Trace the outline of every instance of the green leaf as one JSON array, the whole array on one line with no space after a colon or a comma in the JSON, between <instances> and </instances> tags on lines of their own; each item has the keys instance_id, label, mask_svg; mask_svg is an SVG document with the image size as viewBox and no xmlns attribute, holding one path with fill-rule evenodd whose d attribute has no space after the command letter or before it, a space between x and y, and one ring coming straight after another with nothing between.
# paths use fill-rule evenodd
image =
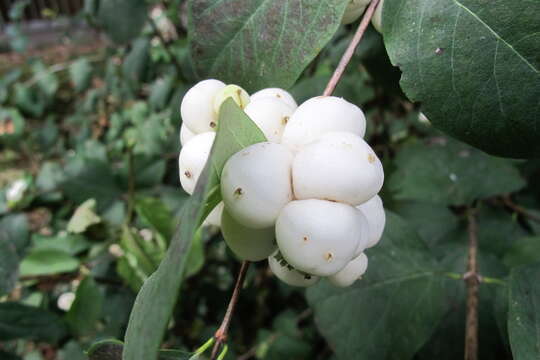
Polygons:
<instances>
[{"instance_id":1,"label":"green leaf","mask_svg":"<svg viewBox=\"0 0 540 360\"><path fill-rule=\"evenodd\" d=\"M99 23L114 42L122 44L127 43L139 35L146 21L148 8L145 0L109 0L105 1L100 1L98 10L97 19Z\"/></svg>"},{"instance_id":2,"label":"green leaf","mask_svg":"<svg viewBox=\"0 0 540 360\"><path fill-rule=\"evenodd\" d=\"M133 86L139 83L143 78L146 71L148 65L149 59L150 40L147 38L139 38L133 43L133 47L126 57L122 65L122 72L124 76L128 81Z\"/></svg>"},{"instance_id":3,"label":"green leaf","mask_svg":"<svg viewBox=\"0 0 540 360\"><path fill-rule=\"evenodd\" d=\"M540 235L535 237L529 237L525 238L512 242L511 246L506 252L503 260L506 265L510 267L514 267L522 265L526 265L540 261Z\"/></svg>"},{"instance_id":4,"label":"green leaf","mask_svg":"<svg viewBox=\"0 0 540 360\"><path fill-rule=\"evenodd\" d=\"M80 58L70 65L69 70L70 76L73 83L77 92L81 92L85 90L89 87L91 79L92 73L92 66L87 58Z\"/></svg>"},{"instance_id":5,"label":"green leaf","mask_svg":"<svg viewBox=\"0 0 540 360\"><path fill-rule=\"evenodd\" d=\"M218 186L218 178L227 159L232 155L248 145L266 140L261 131L230 98L223 104L221 108L217 135L207 164L199 179L194 193L182 209L181 221L164 259L158 268L144 284L136 299L130 318L125 338L125 351L123 355L123 360L153 360L157 359L158 350L178 296L187 263L186 259L190 251L192 240L204 217L211 209L205 208L208 198Z\"/></svg>"},{"instance_id":6,"label":"green leaf","mask_svg":"<svg viewBox=\"0 0 540 360\"><path fill-rule=\"evenodd\" d=\"M338 359L410 359L423 344L428 340L447 311L450 304L446 301L445 287L448 280L440 274L441 269L424 243L408 224L392 213L388 213L385 231L380 244L366 252L369 259L369 265L366 275L349 288L336 288L325 281L308 289L306 293L308 301L315 311L315 320L319 329L336 353Z\"/></svg>"},{"instance_id":7,"label":"green leaf","mask_svg":"<svg viewBox=\"0 0 540 360\"><path fill-rule=\"evenodd\" d=\"M148 100L150 105L153 109L157 111L161 110L165 108L170 98L175 80L174 76L169 75L162 78L158 78L151 86L150 95Z\"/></svg>"},{"instance_id":8,"label":"green leaf","mask_svg":"<svg viewBox=\"0 0 540 360\"><path fill-rule=\"evenodd\" d=\"M25 120L16 108L0 108L0 143L10 143L15 141L19 139L23 134L25 126Z\"/></svg>"},{"instance_id":9,"label":"green leaf","mask_svg":"<svg viewBox=\"0 0 540 360\"><path fill-rule=\"evenodd\" d=\"M122 192L118 186L111 168L110 164L103 161L78 157L68 163L65 168L65 180L62 185L62 189L70 199L76 203L81 203L91 198L96 199L98 210L106 208L119 198Z\"/></svg>"},{"instance_id":10,"label":"green leaf","mask_svg":"<svg viewBox=\"0 0 540 360\"><path fill-rule=\"evenodd\" d=\"M102 315L102 307L105 299L102 292L92 277L88 276L79 284L76 292L76 296L74 301L66 316L66 320L72 331L72 332L78 336L90 335L96 330L97 324Z\"/></svg>"},{"instance_id":11,"label":"green leaf","mask_svg":"<svg viewBox=\"0 0 540 360\"><path fill-rule=\"evenodd\" d=\"M27 217L25 214L12 214L2 218L0 221L0 242L13 245L17 255L20 257L24 252L25 248L28 246L30 238L29 235L29 225Z\"/></svg>"},{"instance_id":12,"label":"green leaf","mask_svg":"<svg viewBox=\"0 0 540 360\"><path fill-rule=\"evenodd\" d=\"M89 199L79 205L70 219L67 226L67 230L72 233L81 233L85 232L87 228L93 225L101 222L101 218L95 213L96 209L96 199Z\"/></svg>"},{"instance_id":13,"label":"green leaf","mask_svg":"<svg viewBox=\"0 0 540 360\"><path fill-rule=\"evenodd\" d=\"M534 360L540 358L540 281L540 263L537 263L513 269L509 279L509 300L508 329L512 351L514 359L525 360Z\"/></svg>"},{"instance_id":14,"label":"green leaf","mask_svg":"<svg viewBox=\"0 0 540 360\"><path fill-rule=\"evenodd\" d=\"M19 259L16 250L15 245L0 235L0 297L4 296L12 290L16 283L18 275Z\"/></svg>"},{"instance_id":15,"label":"green leaf","mask_svg":"<svg viewBox=\"0 0 540 360\"><path fill-rule=\"evenodd\" d=\"M53 313L42 309L13 302L0 303L0 340L4 341L25 338L23 339L41 340L49 342L56 342L64 336L65 332L65 328L63 323L59 317Z\"/></svg>"},{"instance_id":16,"label":"green leaf","mask_svg":"<svg viewBox=\"0 0 540 360\"><path fill-rule=\"evenodd\" d=\"M79 267L79 260L63 250L51 249L41 249L37 248L30 251L28 255L24 258L20 264L20 272L21 276L26 276L49 275L67 272L71 272L75 270Z\"/></svg>"},{"instance_id":17,"label":"green leaf","mask_svg":"<svg viewBox=\"0 0 540 360\"><path fill-rule=\"evenodd\" d=\"M383 11L383 32L386 47L392 62L402 70L401 87L410 99L422 103L422 110L435 126L451 135L494 155L514 157L536 157L540 155L540 120L537 114L540 92L539 23L536 16L540 11L540 1L518 0L510 2L503 0L492 1L488 4L482 0L404 0L400 1L385 1Z\"/></svg>"},{"instance_id":18,"label":"green leaf","mask_svg":"<svg viewBox=\"0 0 540 360\"><path fill-rule=\"evenodd\" d=\"M464 144L447 138L436 138L431 144L417 143L404 146L397 155L395 161L397 169L390 178L388 185L390 190L394 192L396 199L424 201L449 205L460 205L469 204L476 199L480 199L500 194L515 192L526 184L510 160L501 159L489 156L482 152Z\"/></svg>"},{"instance_id":19,"label":"green leaf","mask_svg":"<svg viewBox=\"0 0 540 360\"><path fill-rule=\"evenodd\" d=\"M136 199L135 206L135 210L144 223L158 232L168 241L174 232L174 227L172 214L162 201L156 198L144 197L140 197Z\"/></svg>"},{"instance_id":20,"label":"green leaf","mask_svg":"<svg viewBox=\"0 0 540 360\"><path fill-rule=\"evenodd\" d=\"M227 82L239 84L249 91L271 86L290 88L305 68L329 41L339 27L348 0L310 1L289 0L285 1L261 0L233 0L225 2L216 0L190 0L189 5L189 29L193 62L200 77L214 77Z\"/></svg>"},{"instance_id":21,"label":"green leaf","mask_svg":"<svg viewBox=\"0 0 540 360\"><path fill-rule=\"evenodd\" d=\"M120 341L114 340L103 340L92 345L87 353L90 360L122 360L123 345ZM158 360L190 360L194 354L188 352L176 350L159 350Z\"/></svg>"},{"instance_id":22,"label":"green leaf","mask_svg":"<svg viewBox=\"0 0 540 360\"><path fill-rule=\"evenodd\" d=\"M46 236L38 234L33 234L32 239L33 249L52 249L61 250L72 255L80 254L79 253L88 249L91 245L82 235L70 234L63 232L53 236Z\"/></svg>"},{"instance_id":23,"label":"green leaf","mask_svg":"<svg viewBox=\"0 0 540 360\"><path fill-rule=\"evenodd\" d=\"M458 227L458 218L445 206L426 202L410 201L400 201L393 204L392 210L405 219L415 228L418 233L428 246L432 247L438 244L447 235Z\"/></svg>"}]
</instances>

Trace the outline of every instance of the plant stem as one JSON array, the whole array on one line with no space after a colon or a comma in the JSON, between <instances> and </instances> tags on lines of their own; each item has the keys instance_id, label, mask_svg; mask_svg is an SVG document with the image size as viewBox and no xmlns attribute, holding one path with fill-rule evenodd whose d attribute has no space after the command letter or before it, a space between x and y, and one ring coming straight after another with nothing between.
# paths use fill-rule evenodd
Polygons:
<instances>
[{"instance_id":1,"label":"plant stem","mask_svg":"<svg viewBox=\"0 0 540 360\"><path fill-rule=\"evenodd\" d=\"M478 302L480 277L478 273L477 254L478 250L477 227L475 208L469 208L467 212L469 243L467 267L467 271L463 277L466 283L467 288L466 311L465 353L464 360L477 360L478 352Z\"/></svg>"},{"instance_id":2,"label":"plant stem","mask_svg":"<svg viewBox=\"0 0 540 360\"><path fill-rule=\"evenodd\" d=\"M128 186L127 203L127 207L126 224L130 224L133 216L134 207L135 199L135 180L134 161L133 146L129 146L127 150L128 162Z\"/></svg>"},{"instance_id":3,"label":"plant stem","mask_svg":"<svg viewBox=\"0 0 540 360\"><path fill-rule=\"evenodd\" d=\"M341 59L326 87L323 93L323 96L330 96L334 91L344 72L364 34L366 29L367 28L375 10L379 0L372 0L369 6L365 12L354 36L346 50L343 55Z\"/></svg>"},{"instance_id":4,"label":"plant stem","mask_svg":"<svg viewBox=\"0 0 540 360\"><path fill-rule=\"evenodd\" d=\"M229 326L239 297L240 291L244 281L247 271L249 267L250 263L249 261L243 261L239 272L237 278L235 286L224 317L222 322L220 326L214 335L215 341L210 360L215 360L220 350L221 346L225 343L227 339Z\"/></svg>"},{"instance_id":5,"label":"plant stem","mask_svg":"<svg viewBox=\"0 0 540 360\"><path fill-rule=\"evenodd\" d=\"M517 213L529 219L540 223L540 216L537 215L530 212L521 206L514 203L509 195L506 195L501 198L504 204L511 209Z\"/></svg>"}]
</instances>

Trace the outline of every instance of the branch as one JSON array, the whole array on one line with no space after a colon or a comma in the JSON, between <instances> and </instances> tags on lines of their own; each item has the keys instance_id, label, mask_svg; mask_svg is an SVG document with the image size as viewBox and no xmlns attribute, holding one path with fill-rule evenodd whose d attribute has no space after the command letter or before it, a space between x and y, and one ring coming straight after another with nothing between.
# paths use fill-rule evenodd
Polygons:
<instances>
[{"instance_id":1,"label":"branch","mask_svg":"<svg viewBox=\"0 0 540 360\"><path fill-rule=\"evenodd\" d=\"M467 271L463 277L466 283L467 288L466 311L467 311L466 318L465 351L465 360L477 360L478 352L478 307L479 289L480 277L478 273L477 255L478 249L477 226L475 209L469 207L467 214L468 225L469 243L467 266Z\"/></svg>"},{"instance_id":2,"label":"branch","mask_svg":"<svg viewBox=\"0 0 540 360\"><path fill-rule=\"evenodd\" d=\"M529 219L540 223L540 216L530 212L521 206L514 203L509 195L506 195L501 197L503 203L508 207L517 213Z\"/></svg>"},{"instance_id":3,"label":"branch","mask_svg":"<svg viewBox=\"0 0 540 360\"><path fill-rule=\"evenodd\" d=\"M364 34L365 31L368 26L371 19L375 10L379 0L372 0L369 6L365 12L354 36L342 57L326 87L323 93L323 96L330 96L334 91L344 72Z\"/></svg>"},{"instance_id":4,"label":"branch","mask_svg":"<svg viewBox=\"0 0 540 360\"><path fill-rule=\"evenodd\" d=\"M239 297L240 291L244 281L246 273L251 263L247 261L243 261L236 281L235 287L228 306L227 310L223 319L222 323L216 332L214 336L215 342L211 355L210 360L215 360L222 346L227 340L229 326Z\"/></svg>"}]
</instances>

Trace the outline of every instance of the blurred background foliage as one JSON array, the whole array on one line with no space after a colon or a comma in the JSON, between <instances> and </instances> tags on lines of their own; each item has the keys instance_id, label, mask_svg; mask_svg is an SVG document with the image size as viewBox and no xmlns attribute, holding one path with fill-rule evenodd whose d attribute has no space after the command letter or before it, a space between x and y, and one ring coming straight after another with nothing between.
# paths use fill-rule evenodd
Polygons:
<instances>
[{"instance_id":1,"label":"blurred background foliage","mask_svg":"<svg viewBox=\"0 0 540 360\"><path fill-rule=\"evenodd\" d=\"M71 3L69 10L38 2L18 0L2 11L0 67L0 360L86 359L84 352L94 341L110 338L122 339L137 291L162 260L187 196L179 185L177 165L180 124L179 105L184 92L197 81L188 45L186 3L181 0L89 0ZM387 180L382 195L387 209L398 215L390 223L388 245L396 241L391 234L406 229L425 249L410 249L416 245L399 244L383 251L399 251L394 260L427 253L446 272L464 273L467 236L466 207L477 207L482 274L501 280L494 284L481 284L480 349L481 359L511 359L506 323L508 289L505 281L514 267L540 261L540 161L498 159L447 137L430 126L417 105L410 103L399 90L399 70L390 66L380 35L370 27L335 93L360 106L368 118L367 138L383 161ZM307 292L287 286L273 278L264 262L251 267L238 312L233 319L228 359L311 359L350 358L365 351L339 341L339 336L371 328L347 323L348 314L354 318L363 293L343 293L346 303L329 304L327 300L334 291L323 284ZM181 299L168 326L163 347L192 351L212 335L222 316L239 264L214 228L203 228L194 241ZM431 329L410 344L398 344L395 353L368 352L374 358L456 359L462 356L464 317L463 283L446 284L446 295L431 300L447 303ZM353 25L339 28L329 45L317 55L290 90L299 102L320 94L351 37ZM412 321L403 311L392 314L392 322L402 324L391 331L390 321L375 333L393 340ZM37 21L49 24L45 31L28 25ZM411 304L409 311L424 312ZM373 266L393 266L375 261ZM316 323L326 328L319 333Z\"/></svg>"}]
</instances>

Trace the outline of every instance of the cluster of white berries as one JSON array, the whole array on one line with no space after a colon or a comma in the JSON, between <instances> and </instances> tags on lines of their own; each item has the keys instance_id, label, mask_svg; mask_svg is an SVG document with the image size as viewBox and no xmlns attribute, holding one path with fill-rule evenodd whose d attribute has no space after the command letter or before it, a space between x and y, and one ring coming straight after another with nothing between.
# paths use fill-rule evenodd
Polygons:
<instances>
[{"instance_id":1,"label":"cluster of white berries","mask_svg":"<svg viewBox=\"0 0 540 360\"><path fill-rule=\"evenodd\" d=\"M185 191L191 194L208 157L214 138L220 105L231 96L262 131L269 141L248 146L229 158L221 173L221 193L223 200L206 219L206 223L221 226L223 237L232 251L242 260L259 261L267 258L272 272L285 283L296 286L310 286L324 276L336 286L349 286L365 273L368 261L364 250L373 246L380 240L385 224L385 215L381 199L378 195L384 180L382 164L372 149L363 139L366 127L365 117L361 109L341 98L326 96L311 98L299 106L287 91L276 88L264 89L250 96L236 85L226 85L216 80L204 80L189 90L182 101L181 110L183 121L181 133L182 148L179 159L180 181Z\"/></svg>"}]
</instances>

